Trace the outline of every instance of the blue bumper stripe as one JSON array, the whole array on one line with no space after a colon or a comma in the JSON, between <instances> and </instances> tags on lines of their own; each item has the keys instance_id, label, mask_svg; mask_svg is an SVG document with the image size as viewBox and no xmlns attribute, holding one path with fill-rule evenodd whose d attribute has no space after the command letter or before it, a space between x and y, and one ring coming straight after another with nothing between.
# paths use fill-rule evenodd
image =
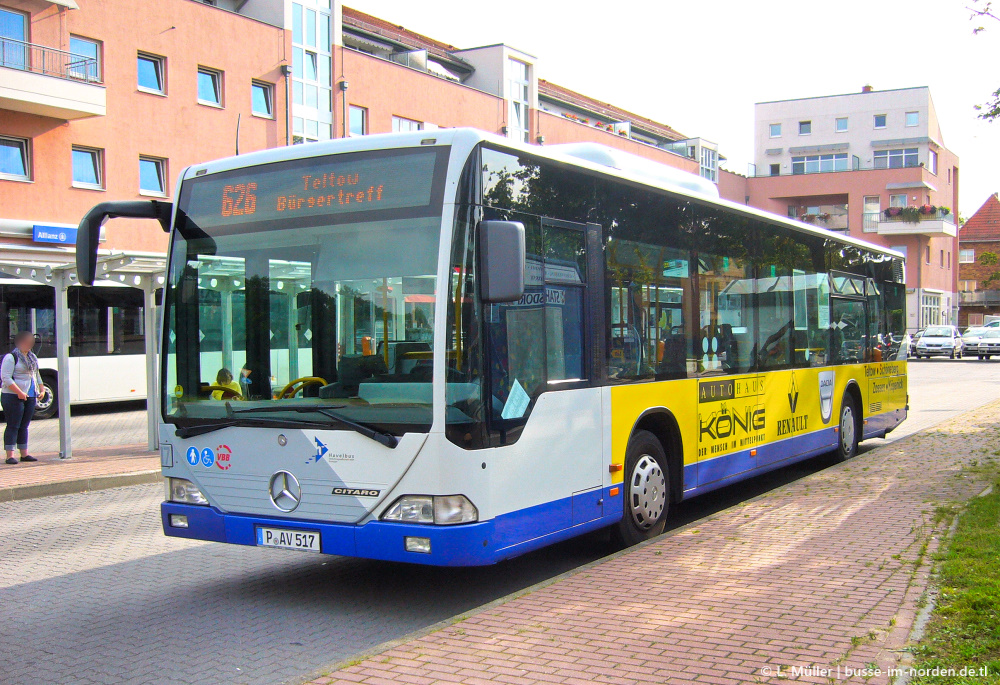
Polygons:
<instances>
[{"instance_id":1,"label":"blue bumper stripe","mask_svg":"<svg viewBox=\"0 0 1000 685\"><path fill-rule=\"evenodd\" d=\"M443 566L476 566L493 564L568 538L613 524L621 518L623 497L620 492L614 497L609 497L609 488L593 491L592 498L603 502L603 515L580 522L566 520L558 529L552 525L553 519L562 522L566 511L572 511L574 498L566 498L477 523L451 526L433 526L374 521L361 525L329 523L223 513L214 507L162 502L161 517L165 534L171 536L253 546L258 544L258 527L264 526L321 533L321 552L328 554ZM406 552L403 539L408 536L428 538L431 542L431 554ZM187 515L188 528L178 528L170 525L170 514Z\"/></svg>"}]
</instances>

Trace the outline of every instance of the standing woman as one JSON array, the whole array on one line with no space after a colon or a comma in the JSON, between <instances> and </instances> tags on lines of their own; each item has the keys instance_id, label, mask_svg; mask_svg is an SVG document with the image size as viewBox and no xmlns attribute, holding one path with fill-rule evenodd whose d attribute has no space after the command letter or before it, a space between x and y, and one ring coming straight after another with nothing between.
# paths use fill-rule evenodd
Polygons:
<instances>
[{"instance_id":1,"label":"standing woman","mask_svg":"<svg viewBox=\"0 0 1000 685\"><path fill-rule=\"evenodd\" d=\"M15 348L0 361L0 399L6 422L4 434L4 448L6 452L6 464L12 465L18 463L13 454L16 445L22 462L35 462L36 458L28 454L28 427L34 413L37 398L45 396L45 388L39 373L38 360L32 350L35 340L34 334L30 331L22 331L15 336Z\"/></svg>"}]
</instances>

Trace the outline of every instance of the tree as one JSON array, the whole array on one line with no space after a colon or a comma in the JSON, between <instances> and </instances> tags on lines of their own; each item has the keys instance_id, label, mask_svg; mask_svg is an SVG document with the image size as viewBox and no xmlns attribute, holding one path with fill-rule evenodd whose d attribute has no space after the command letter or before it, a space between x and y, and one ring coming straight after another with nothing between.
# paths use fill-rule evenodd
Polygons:
<instances>
[{"instance_id":1,"label":"tree","mask_svg":"<svg viewBox=\"0 0 1000 685\"><path fill-rule=\"evenodd\" d=\"M972 5L965 8L971 11L970 21L978 21L982 19L991 19L1000 23L1000 15L993 8L993 0L971 0ZM988 121L992 121L1000 117L1000 87L991 94L992 99L985 103L973 106L979 112L978 117ZM973 30L973 34L977 35L987 29L984 25L978 25Z\"/></svg>"},{"instance_id":2,"label":"tree","mask_svg":"<svg viewBox=\"0 0 1000 685\"><path fill-rule=\"evenodd\" d=\"M996 253L986 252L979 255L979 261L981 265L995 267L1000 261ZM984 286L988 285L992 282L1000 279L1000 271L995 271L988 275L982 282Z\"/></svg>"}]
</instances>

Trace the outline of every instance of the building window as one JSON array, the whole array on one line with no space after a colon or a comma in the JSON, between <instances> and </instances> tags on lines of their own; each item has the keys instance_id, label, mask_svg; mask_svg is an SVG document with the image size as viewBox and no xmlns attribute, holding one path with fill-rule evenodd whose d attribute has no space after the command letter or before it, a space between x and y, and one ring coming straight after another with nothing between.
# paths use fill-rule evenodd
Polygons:
<instances>
[{"instance_id":1,"label":"building window","mask_svg":"<svg viewBox=\"0 0 1000 685\"><path fill-rule=\"evenodd\" d=\"M358 136L365 135L368 131L368 110L362 107L351 105L349 108L349 131L351 136Z\"/></svg>"},{"instance_id":2,"label":"building window","mask_svg":"<svg viewBox=\"0 0 1000 685\"><path fill-rule=\"evenodd\" d=\"M302 119L303 125L301 133L305 141L312 140L313 131L323 140L331 138L328 132L332 133L333 112L333 83L335 79L332 74L331 33L332 18L329 0L300 0L291 3L292 23L292 89L293 115ZM344 135L347 135L347 123L344 122Z\"/></svg>"},{"instance_id":3,"label":"building window","mask_svg":"<svg viewBox=\"0 0 1000 685\"><path fill-rule=\"evenodd\" d=\"M811 121L799 121L799 135L811 135Z\"/></svg>"},{"instance_id":4,"label":"building window","mask_svg":"<svg viewBox=\"0 0 1000 685\"><path fill-rule=\"evenodd\" d=\"M144 194L166 195L166 160L159 158L140 156L139 161L139 184L140 192Z\"/></svg>"},{"instance_id":5,"label":"building window","mask_svg":"<svg viewBox=\"0 0 1000 685\"><path fill-rule=\"evenodd\" d=\"M74 187L92 189L104 189L102 150L72 146L72 175Z\"/></svg>"},{"instance_id":6,"label":"building window","mask_svg":"<svg viewBox=\"0 0 1000 685\"><path fill-rule=\"evenodd\" d=\"M848 117L839 117L835 119L835 132L844 132L848 131Z\"/></svg>"},{"instance_id":7,"label":"building window","mask_svg":"<svg viewBox=\"0 0 1000 685\"><path fill-rule=\"evenodd\" d=\"M934 294L928 294L924 293L921 299L921 325L923 326L940 324L941 304L941 300L940 295Z\"/></svg>"},{"instance_id":8,"label":"building window","mask_svg":"<svg viewBox=\"0 0 1000 685\"><path fill-rule=\"evenodd\" d=\"M0 8L0 39L8 39L0 43L0 66L15 69L24 70L29 68L31 64L31 59L27 45L28 35L28 15L22 13Z\"/></svg>"},{"instance_id":9,"label":"building window","mask_svg":"<svg viewBox=\"0 0 1000 685\"><path fill-rule=\"evenodd\" d=\"M890 200L889 207L906 207L908 204L908 198L907 194L892 194L890 196Z\"/></svg>"},{"instance_id":10,"label":"building window","mask_svg":"<svg viewBox=\"0 0 1000 685\"><path fill-rule=\"evenodd\" d=\"M847 153L830 154L795 157L792 158L792 174L818 173L823 172L844 171L848 171L848 157Z\"/></svg>"},{"instance_id":11,"label":"building window","mask_svg":"<svg viewBox=\"0 0 1000 685\"><path fill-rule=\"evenodd\" d=\"M929 150L929 154L928 156L929 162L928 166L931 173L937 175L938 171L938 153L933 150Z\"/></svg>"},{"instance_id":12,"label":"building window","mask_svg":"<svg viewBox=\"0 0 1000 685\"><path fill-rule=\"evenodd\" d=\"M952 262L951 253L949 250L947 253L947 258L946 263L949 270L951 269Z\"/></svg>"},{"instance_id":13,"label":"building window","mask_svg":"<svg viewBox=\"0 0 1000 685\"><path fill-rule=\"evenodd\" d=\"M530 134L529 96L530 94L529 67L526 63L512 59L508 59L508 85L509 107L507 130L508 137L521 142L529 142Z\"/></svg>"},{"instance_id":14,"label":"building window","mask_svg":"<svg viewBox=\"0 0 1000 685\"><path fill-rule=\"evenodd\" d=\"M930 246L926 246L925 249L925 263L929 265L931 262L931 250Z\"/></svg>"},{"instance_id":15,"label":"building window","mask_svg":"<svg viewBox=\"0 0 1000 685\"><path fill-rule=\"evenodd\" d=\"M887 114L875 114L874 117L874 129L882 129L886 128L887 122Z\"/></svg>"},{"instance_id":16,"label":"building window","mask_svg":"<svg viewBox=\"0 0 1000 685\"><path fill-rule=\"evenodd\" d=\"M392 132L408 132L421 130L423 126L422 122L396 116L392 116Z\"/></svg>"},{"instance_id":17,"label":"building window","mask_svg":"<svg viewBox=\"0 0 1000 685\"><path fill-rule=\"evenodd\" d=\"M977 287L977 280L959 280L959 292L972 292L976 291Z\"/></svg>"},{"instance_id":18,"label":"building window","mask_svg":"<svg viewBox=\"0 0 1000 685\"><path fill-rule=\"evenodd\" d=\"M959 250L958 260L959 264L970 263L975 263L975 250L971 248L965 248Z\"/></svg>"},{"instance_id":19,"label":"building window","mask_svg":"<svg viewBox=\"0 0 1000 685\"><path fill-rule=\"evenodd\" d=\"M273 85L268 83L252 81L252 112L254 115L268 118L273 118Z\"/></svg>"},{"instance_id":20,"label":"building window","mask_svg":"<svg viewBox=\"0 0 1000 685\"><path fill-rule=\"evenodd\" d=\"M945 263L945 252L942 248L942 250L940 250L940 267L944 269Z\"/></svg>"},{"instance_id":21,"label":"building window","mask_svg":"<svg viewBox=\"0 0 1000 685\"><path fill-rule=\"evenodd\" d=\"M919 125L919 112L905 112L905 127L915 127Z\"/></svg>"},{"instance_id":22,"label":"building window","mask_svg":"<svg viewBox=\"0 0 1000 685\"><path fill-rule=\"evenodd\" d=\"M918 148L905 148L907 149L884 150L874 151L874 168L879 169L894 168L915 167L919 165L919 152Z\"/></svg>"},{"instance_id":23,"label":"building window","mask_svg":"<svg viewBox=\"0 0 1000 685\"><path fill-rule=\"evenodd\" d=\"M222 98L223 90L223 76L222 72L204 67L199 67L197 74L197 96L199 104L222 107L223 102Z\"/></svg>"},{"instance_id":24,"label":"building window","mask_svg":"<svg viewBox=\"0 0 1000 685\"><path fill-rule=\"evenodd\" d=\"M877 232L879 220L881 216L881 201L880 196L865 196L863 207L863 232Z\"/></svg>"},{"instance_id":25,"label":"building window","mask_svg":"<svg viewBox=\"0 0 1000 685\"><path fill-rule=\"evenodd\" d=\"M703 147L701 151L700 170L702 177L713 182L717 182L718 166L718 151L709 148Z\"/></svg>"},{"instance_id":26,"label":"building window","mask_svg":"<svg viewBox=\"0 0 1000 685\"><path fill-rule=\"evenodd\" d=\"M780 163L771 163L770 166L770 176L780 176Z\"/></svg>"},{"instance_id":27,"label":"building window","mask_svg":"<svg viewBox=\"0 0 1000 685\"><path fill-rule=\"evenodd\" d=\"M141 91L158 94L165 94L165 58L139 52L137 60L137 68L138 74L137 81L138 89Z\"/></svg>"},{"instance_id":28,"label":"building window","mask_svg":"<svg viewBox=\"0 0 1000 685\"><path fill-rule=\"evenodd\" d=\"M769 136L772 138L776 138L781 136L781 129L782 127L780 123L773 123L769 125Z\"/></svg>"},{"instance_id":29,"label":"building window","mask_svg":"<svg viewBox=\"0 0 1000 685\"><path fill-rule=\"evenodd\" d=\"M0 179L7 180L30 180L30 170L29 143L27 139L7 137L0 137Z\"/></svg>"},{"instance_id":30,"label":"building window","mask_svg":"<svg viewBox=\"0 0 1000 685\"><path fill-rule=\"evenodd\" d=\"M100 42L76 36L70 36L70 52L69 63L67 67L70 77L93 82L101 82L101 46Z\"/></svg>"}]
</instances>

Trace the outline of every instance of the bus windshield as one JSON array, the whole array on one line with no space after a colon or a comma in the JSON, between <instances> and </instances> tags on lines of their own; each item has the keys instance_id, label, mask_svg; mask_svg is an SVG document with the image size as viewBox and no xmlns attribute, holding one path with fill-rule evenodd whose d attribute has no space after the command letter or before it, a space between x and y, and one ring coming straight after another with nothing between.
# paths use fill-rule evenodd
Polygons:
<instances>
[{"instance_id":1,"label":"bus windshield","mask_svg":"<svg viewBox=\"0 0 1000 685\"><path fill-rule=\"evenodd\" d=\"M430 429L434 306L446 147L427 147L307 158L218 173L185 181L181 190L172 244L164 324L164 418L176 424L206 424L206 420L260 417L271 421L336 423L330 414L393 433Z\"/></svg>"}]
</instances>

